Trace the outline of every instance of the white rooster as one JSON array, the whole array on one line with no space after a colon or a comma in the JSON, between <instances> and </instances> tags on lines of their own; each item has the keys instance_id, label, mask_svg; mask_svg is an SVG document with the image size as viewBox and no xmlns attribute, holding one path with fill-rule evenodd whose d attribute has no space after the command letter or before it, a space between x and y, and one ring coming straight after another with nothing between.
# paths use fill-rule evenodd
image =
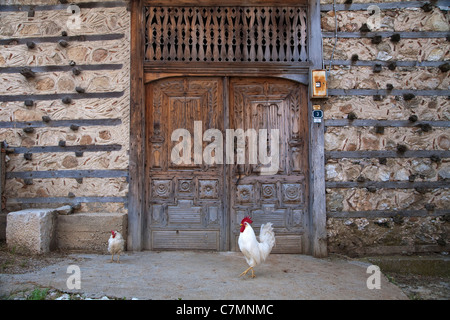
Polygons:
<instances>
[{"instance_id":1,"label":"white rooster","mask_svg":"<svg viewBox=\"0 0 450 320\"><path fill-rule=\"evenodd\" d=\"M124 250L124 244L125 242L121 234L117 231L111 230L111 235L108 241L108 252L112 254L111 261L112 262L114 262L114 258L113 260L114 255L118 255L118 259L117 262L120 263L120 255Z\"/></svg>"},{"instance_id":2,"label":"white rooster","mask_svg":"<svg viewBox=\"0 0 450 320\"><path fill-rule=\"evenodd\" d=\"M249 217L245 217L241 222L240 235L238 241L239 248L244 255L249 266L250 267L240 274L240 276L246 275L250 269L252 272L252 278L255 277L253 268L263 262L267 258L275 244L275 236L271 222L261 225L260 233L258 242L253 229L250 224L253 222Z\"/></svg>"}]
</instances>

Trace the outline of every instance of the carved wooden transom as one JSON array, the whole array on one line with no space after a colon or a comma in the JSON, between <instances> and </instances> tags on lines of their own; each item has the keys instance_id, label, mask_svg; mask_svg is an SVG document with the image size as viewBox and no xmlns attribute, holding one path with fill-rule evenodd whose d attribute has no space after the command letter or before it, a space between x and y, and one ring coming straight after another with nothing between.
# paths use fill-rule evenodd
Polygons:
<instances>
[{"instance_id":1,"label":"carved wooden transom","mask_svg":"<svg viewBox=\"0 0 450 320\"><path fill-rule=\"evenodd\" d=\"M150 62L279 62L291 63L307 61L307 16L306 7L145 7L146 28L145 33L145 61Z\"/></svg>"}]
</instances>

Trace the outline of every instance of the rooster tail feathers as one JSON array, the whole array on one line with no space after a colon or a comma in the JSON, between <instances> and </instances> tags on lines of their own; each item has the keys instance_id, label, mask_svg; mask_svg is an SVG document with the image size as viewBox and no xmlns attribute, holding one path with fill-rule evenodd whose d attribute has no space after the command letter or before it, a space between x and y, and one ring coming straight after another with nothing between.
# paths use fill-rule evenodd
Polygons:
<instances>
[{"instance_id":1,"label":"rooster tail feathers","mask_svg":"<svg viewBox=\"0 0 450 320\"><path fill-rule=\"evenodd\" d=\"M262 260L264 261L270 253L272 249L275 244L275 236L272 223L269 223L271 222L261 225L260 233L259 237L260 243L260 249Z\"/></svg>"},{"instance_id":2,"label":"rooster tail feathers","mask_svg":"<svg viewBox=\"0 0 450 320\"><path fill-rule=\"evenodd\" d=\"M273 231L273 224L269 222L268 223L261 225L260 234L260 242L268 243L269 244L271 248L275 245L275 235Z\"/></svg>"}]
</instances>

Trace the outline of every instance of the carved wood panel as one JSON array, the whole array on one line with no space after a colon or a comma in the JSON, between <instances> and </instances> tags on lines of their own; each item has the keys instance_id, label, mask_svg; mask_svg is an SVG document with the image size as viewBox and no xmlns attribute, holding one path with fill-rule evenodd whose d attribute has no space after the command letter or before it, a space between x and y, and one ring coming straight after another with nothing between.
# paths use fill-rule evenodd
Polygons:
<instances>
[{"instance_id":1,"label":"carved wood panel","mask_svg":"<svg viewBox=\"0 0 450 320\"><path fill-rule=\"evenodd\" d=\"M145 10L145 60L157 62L288 62L307 62L307 15L305 6L263 7L238 7L234 6L208 7L157 7L147 6Z\"/></svg>"},{"instance_id":2,"label":"carved wood panel","mask_svg":"<svg viewBox=\"0 0 450 320\"><path fill-rule=\"evenodd\" d=\"M264 222L273 222L277 238L277 245L274 252L304 252L307 245L308 213L308 144L307 97L305 86L288 80L269 78L231 78L177 77L155 81L146 86L146 140L146 217L147 223L146 246L150 249L183 249L238 250L236 243L241 219L247 215L252 217L256 230ZM211 141L203 138L207 129L217 129L223 133L223 155L217 155L225 164L206 164L205 159L195 162L195 142L191 141L190 163L174 163L171 154L178 141L172 141L171 133L180 128L186 128L193 140L199 132L202 150L206 149ZM255 140L229 136L226 129L232 129L235 134L240 128L244 134L252 128L256 134ZM263 155L272 155L276 149L279 154L276 171L267 173L272 163L265 161ZM277 139L272 140L271 132L278 129ZM201 121L202 127L195 126L195 121Z\"/></svg>"},{"instance_id":3,"label":"carved wood panel","mask_svg":"<svg viewBox=\"0 0 450 320\"><path fill-rule=\"evenodd\" d=\"M211 128L223 131L223 95L221 78L169 78L148 84L146 88L147 99L146 124L147 136L146 202L147 214L146 247L150 249L195 249L224 250L225 242L223 196L224 192L223 165L208 165L202 161L194 161L194 147L188 157L190 163L173 163L172 151L180 140L172 141L172 133L178 129L186 129L192 139L189 144L191 144L200 131L201 148L205 147L208 142L203 142L203 132ZM201 122L201 127L195 127L195 121Z\"/></svg>"},{"instance_id":4,"label":"carved wood panel","mask_svg":"<svg viewBox=\"0 0 450 320\"><path fill-rule=\"evenodd\" d=\"M290 252L302 253L307 246L308 206L308 187L307 183L308 153L308 145L307 98L305 86L287 80L264 78L245 78L241 79L233 78L230 84L230 126L235 129L240 128L244 130L255 129L261 139L261 133L266 134L262 129L267 129L267 135L274 129L279 129L278 151L279 155L278 170L272 174L262 174L262 168L269 166L262 164L259 158L257 164L250 164L249 140L245 141L246 159L245 164L238 164L232 167L229 190L230 194L231 228L232 249L236 249L236 242L239 235L239 224L242 218L247 215L251 216L258 234L260 225L267 222L273 222L277 238L277 245L273 252ZM267 154L271 153L276 145L269 143L271 137L267 137ZM266 147L259 142L258 148Z\"/></svg>"}]
</instances>

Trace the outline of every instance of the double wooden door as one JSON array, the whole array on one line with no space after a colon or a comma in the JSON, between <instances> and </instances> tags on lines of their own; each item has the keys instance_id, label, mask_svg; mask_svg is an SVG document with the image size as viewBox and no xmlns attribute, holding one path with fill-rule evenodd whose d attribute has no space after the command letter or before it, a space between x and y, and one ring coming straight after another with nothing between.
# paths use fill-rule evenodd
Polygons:
<instances>
[{"instance_id":1,"label":"double wooden door","mask_svg":"<svg viewBox=\"0 0 450 320\"><path fill-rule=\"evenodd\" d=\"M308 131L306 86L289 80L269 78L187 77L175 77L154 81L146 85L146 163L144 175L146 219L145 238L146 248L154 250L187 249L198 249L223 251L238 250L239 224L243 216L251 216L257 236L262 223L273 222L277 241L274 252L287 253L300 253L308 251Z\"/></svg>"}]
</instances>

